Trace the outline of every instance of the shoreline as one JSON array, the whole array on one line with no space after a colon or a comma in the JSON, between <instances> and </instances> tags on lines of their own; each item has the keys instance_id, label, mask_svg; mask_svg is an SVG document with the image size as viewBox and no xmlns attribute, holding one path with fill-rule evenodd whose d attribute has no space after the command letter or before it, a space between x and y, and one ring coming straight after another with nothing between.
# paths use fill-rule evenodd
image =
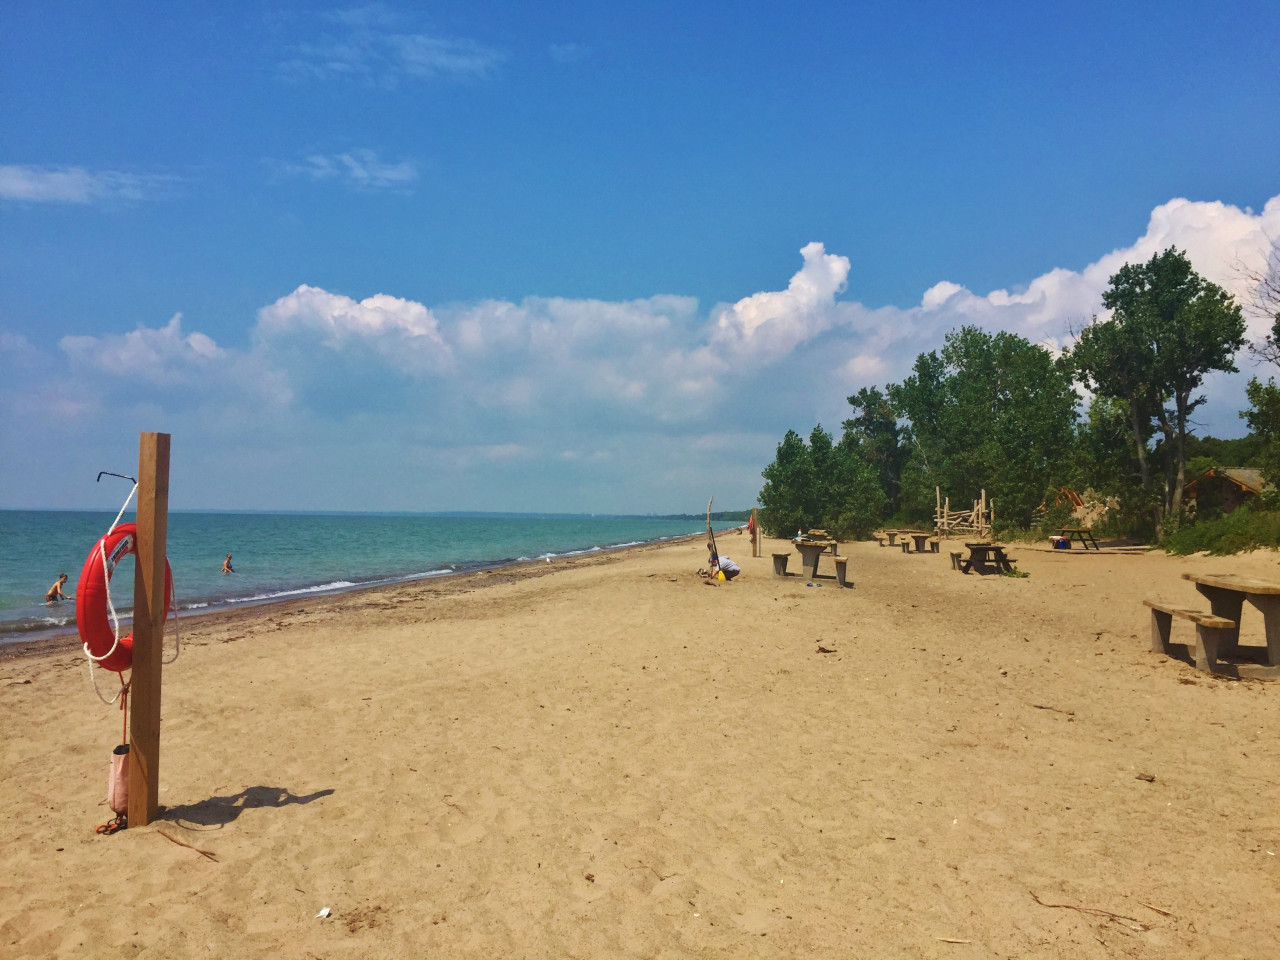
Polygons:
<instances>
[{"instance_id":1,"label":"shoreline","mask_svg":"<svg viewBox=\"0 0 1280 960\"><path fill-rule=\"evenodd\" d=\"M645 517L562 518L546 517L490 517L270 514L266 525L246 525L243 513L233 528L209 527L209 514L193 513L188 524L170 531L169 556L177 592L175 607L180 615L237 608L307 596L333 595L349 591L467 573L508 564L598 553L700 534L693 522L654 521ZM85 511L62 511L76 520L50 525L46 511L11 511L17 519L0 525L0 532L22 544L29 537L29 549L1 576L0 646L60 637L76 632L74 582L64 589L68 602L49 604L33 584L43 569L80 570L83 544L102 534ZM212 539L226 539L247 566L234 576L213 577L204 546ZM125 581L115 598L122 625L131 619L131 585Z\"/></svg>"},{"instance_id":2,"label":"shoreline","mask_svg":"<svg viewBox=\"0 0 1280 960\"><path fill-rule=\"evenodd\" d=\"M333 601L367 594L428 593L439 596L455 594L470 588L489 586L517 579L533 579L568 568L586 566L635 551L643 551L700 540L704 534L689 534L640 543L567 552L550 558L502 561L444 573L418 575L411 578L356 585L327 591L297 594L259 600L225 603L213 609L180 611L176 619L180 625L179 636L188 629L195 630L225 622L230 625L260 619L267 610L295 613L308 610L332 612ZM0 640L0 663L80 650L81 644L73 622L65 627L53 627L30 639ZM431 584L450 584L453 589L423 590ZM166 643L172 638L172 619L166 629ZM121 617L121 625L131 622L131 618Z\"/></svg>"}]
</instances>

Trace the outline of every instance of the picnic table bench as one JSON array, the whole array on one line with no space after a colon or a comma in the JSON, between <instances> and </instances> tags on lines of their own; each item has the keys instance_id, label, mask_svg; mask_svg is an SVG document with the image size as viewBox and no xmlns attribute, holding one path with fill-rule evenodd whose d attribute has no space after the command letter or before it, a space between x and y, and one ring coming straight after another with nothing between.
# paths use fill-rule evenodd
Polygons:
<instances>
[{"instance_id":1,"label":"picnic table bench","mask_svg":"<svg viewBox=\"0 0 1280 960\"><path fill-rule=\"evenodd\" d=\"M975 567L983 570L993 565L999 573L1011 573L1013 569L1012 564L1017 561L1006 554L1003 545L981 542L964 544L971 551L969 556L961 561L960 566L961 573L968 574Z\"/></svg>"},{"instance_id":2,"label":"picnic table bench","mask_svg":"<svg viewBox=\"0 0 1280 960\"><path fill-rule=\"evenodd\" d=\"M1205 672L1213 672L1218 665L1219 654L1223 651L1224 643L1233 631L1238 635L1238 622L1209 613L1157 601L1145 600L1143 604L1152 609L1152 652L1173 656L1170 638L1172 621L1175 617L1191 621L1196 626L1197 640L1193 655L1197 668Z\"/></svg>"},{"instance_id":3,"label":"picnic table bench","mask_svg":"<svg viewBox=\"0 0 1280 960\"><path fill-rule=\"evenodd\" d=\"M1076 540L1081 544L1083 549L1089 549L1091 545L1094 550L1100 550L1099 546L1090 529L1077 527L1065 527L1060 529L1060 535L1068 541Z\"/></svg>"},{"instance_id":4,"label":"picnic table bench","mask_svg":"<svg viewBox=\"0 0 1280 960\"><path fill-rule=\"evenodd\" d=\"M1183 573L1182 578L1194 583L1198 592L1209 600L1212 614L1231 623L1219 633L1215 659L1232 657L1238 654L1240 618L1246 600L1263 615L1266 644L1266 664L1270 667L1280 667L1280 583L1227 574L1209 574Z\"/></svg>"}]
</instances>

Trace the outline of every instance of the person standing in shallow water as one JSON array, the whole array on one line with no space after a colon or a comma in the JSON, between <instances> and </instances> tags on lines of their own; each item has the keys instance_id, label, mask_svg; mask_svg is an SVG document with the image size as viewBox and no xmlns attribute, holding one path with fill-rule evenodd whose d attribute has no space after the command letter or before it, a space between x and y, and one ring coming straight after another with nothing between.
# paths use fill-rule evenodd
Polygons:
<instances>
[{"instance_id":1,"label":"person standing in shallow water","mask_svg":"<svg viewBox=\"0 0 1280 960\"><path fill-rule=\"evenodd\" d=\"M68 575L65 573L61 573L58 578L51 586L47 592L45 598L47 604L61 601L67 599L66 595L62 591L62 586L68 582Z\"/></svg>"},{"instance_id":2,"label":"person standing in shallow water","mask_svg":"<svg viewBox=\"0 0 1280 960\"><path fill-rule=\"evenodd\" d=\"M231 562L232 556L231 554L227 554L221 569L221 573L226 574L235 572Z\"/></svg>"}]
</instances>

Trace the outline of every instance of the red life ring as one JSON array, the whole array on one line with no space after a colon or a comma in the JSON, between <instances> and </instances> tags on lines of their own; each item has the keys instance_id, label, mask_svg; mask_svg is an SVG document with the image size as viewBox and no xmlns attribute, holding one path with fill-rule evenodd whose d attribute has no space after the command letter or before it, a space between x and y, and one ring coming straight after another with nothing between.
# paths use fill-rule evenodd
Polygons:
<instances>
[{"instance_id":1,"label":"red life ring","mask_svg":"<svg viewBox=\"0 0 1280 960\"><path fill-rule=\"evenodd\" d=\"M132 633L117 642L107 611L107 584L120 559L136 553L136 523L122 523L98 540L89 552L76 588L76 619L78 630L87 654L103 669L121 673L131 667L133 637ZM166 557L165 616L169 617L173 602L172 574Z\"/></svg>"}]
</instances>

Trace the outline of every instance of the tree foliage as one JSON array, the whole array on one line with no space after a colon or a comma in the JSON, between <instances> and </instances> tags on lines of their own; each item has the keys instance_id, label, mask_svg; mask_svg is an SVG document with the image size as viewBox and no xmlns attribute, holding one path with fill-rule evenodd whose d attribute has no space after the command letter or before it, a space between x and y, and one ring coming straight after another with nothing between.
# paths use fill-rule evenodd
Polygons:
<instances>
[{"instance_id":1,"label":"tree foliage","mask_svg":"<svg viewBox=\"0 0 1280 960\"><path fill-rule=\"evenodd\" d=\"M977 499L983 489L996 501L1003 520L1027 527L1048 488L1070 472L1077 401L1068 372L1045 350L1010 332L990 334L972 326L947 335L941 353L920 354L909 378L887 389L894 408L909 421L910 457L904 469L900 499L906 512L922 519L931 515L935 504L934 486L941 486L956 504Z\"/></svg>"},{"instance_id":2,"label":"tree foliage","mask_svg":"<svg viewBox=\"0 0 1280 960\"><path fill-rule=\"evenodd\" d=\"M876 469L860 456L856 443L847 436L838 443L819 425L811 432L808 445L795 431L789 430L777 448L775 459L763 472L765 483L759 496L761 528L769 536L792 536L792 531L822 528L838 538L862 538L867 536L883 518L886 501Z\"/></svg>"},{"instance_id":3,"label":"tree foliage","mask_svg":"<svg viewBox=\"0 0 1280 960\"><path fill-rule=\"evenodd\" d=\"M1113 316L1086 328L1071 356L1079 380L1099 395L1126 403L1132 441L1144 488L1151 492L1154 482L1149 464L1151 435L1158 429L1162 439L1159 461L1164 487L1154 505L1154 518L1158 529L1167 515L1181 511L1186 481L1187 440L1190 415L1205 399L1195 394L1210 371L1235 371L1234 354L1244 343L1245 324L1239 307L1225 290L1199 276L1183 252L1171 247L1144 264L1125 264L1112 278L1102 300Z\"/></svg>"},{"instance_id":4,"label":"tree foliage","mask_svg":"<svg viewBox=\"0 0 1280 960\"><path fill-rule=\"evenodd\" d=\"M1183 252L1171 247L1145 263L1126 264L1112 276L1103 300L1111 315L1086 327L1070 353L1058 358L1016 334L965 327L947 334L940 349L920 354L903 382L864 388L847 398L851 411L838 442L819 426L806 439L789 430L764 475L762 527L774 536L819 527L841 536L866 534L888 515L903 523L932 520L937 487L958 507L988 492L1001 526L1028 528L1061 504L1058 488L1068 485L1120 505L1107 522L1113 534L1163 537L1190 520L1182 507L1189 467L1260 465L1272 483L1280 483L1280 386L1254 378L1248 387L1250 436L1233 441L1198 440L1191 431L1193 413L1205 401L1199 392L1208 373L1235 371L1234 356L1245 341L1242 310L1224 290L1197 274ZM1250 347L1257 359L1280 364L1280 252L1273 248L1268 275L1259 279L1259 308L1275 319L1271 335ZM1082 421L1076 381L1093 393Z\"/></svg>"},{"instance_id":5,"label":"tree foliage","mask_svg":"<svg viewBox=\"0 0 1280 960\"><path fill-rule=\"evenodd\" d=\"M854 395L847 398L856 415L843 422L844 438L855 447L859 456L876 470L887 502L887 509L890 515L898 513L902 471L907 461L911 449L905 445L906 429L899 423L898 414L886 396L874 387L864 388Z\"/></svg>"},{"instance_id":6,"label":"tree foliage","mask_svg":"<svg viewBox=\"0 0 1280 960\"><path fill-rule=\"evenodd\" d=\"M1265 384L1255 377L1250 380L1245 392L1252 406L1241 414L1247 421L1254 434L1262 443L1262 451L1257 458L1265 479L1274 487L1265 499L1273 506L1280 506L1280 388L1272 378Z\"/></svg>"}]
</instances>

